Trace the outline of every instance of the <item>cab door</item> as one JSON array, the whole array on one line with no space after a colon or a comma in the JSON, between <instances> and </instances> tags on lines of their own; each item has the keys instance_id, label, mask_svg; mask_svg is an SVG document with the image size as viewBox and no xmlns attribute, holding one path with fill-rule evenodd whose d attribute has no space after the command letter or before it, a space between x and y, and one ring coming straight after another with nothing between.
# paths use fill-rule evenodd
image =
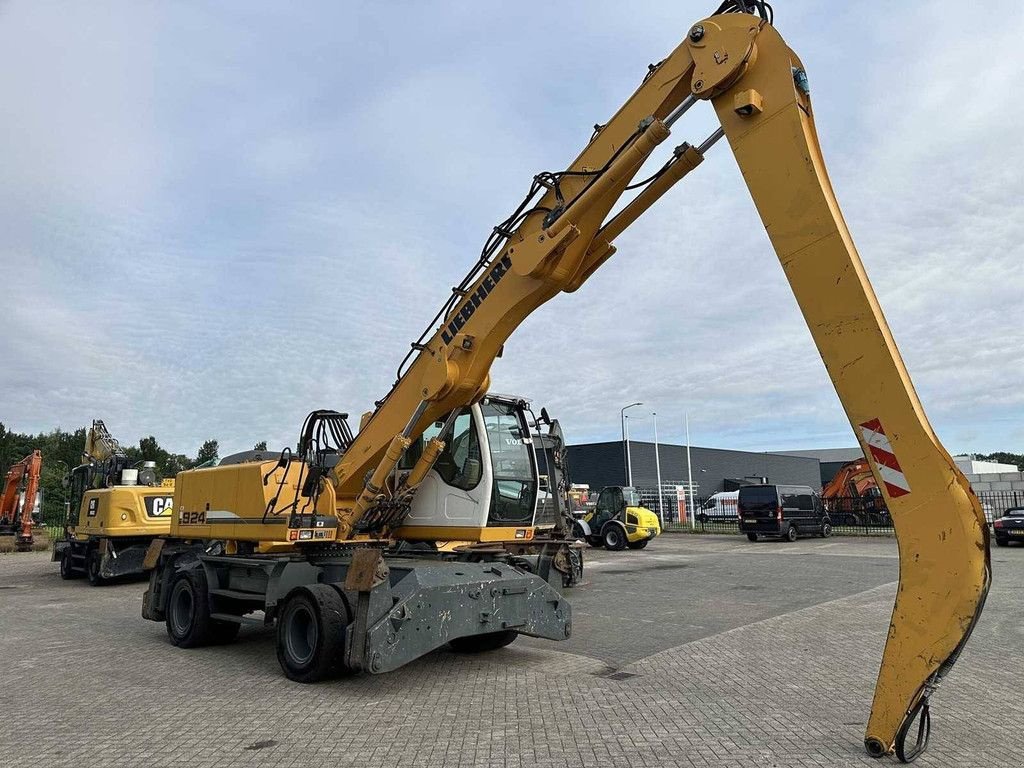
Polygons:
<instances>
[{"instance_id":1,"label":"cab door","mask_svg":"<svg viewBox=\"0 0 1024 768\"><path fill-rule=\"evenodd\" d=\"M533 441L521 409L512 401L485 399L479 408L486 435L492 487L487 523L490 528L506 526L522 527L534 525L539 495L539 475Z\"/></svg>"},{"instance_id":2,"label":"cab door","mask_svg":"<svg viewBox=\"0 0 1024 768\"><path fill-rule=\"evenodd\" d=\"M417 491L405 524L411 526L485 527L492 485L486 446L486 437L479 416L479 406L462 407L454 420L452 432L443 451ZM423 444L440 433L444 421L439 421L426 430L414 450L410 449L405 461L410 469L421 452Z\"/></svg>"},{"instance_id":3,"label":"cab door","mask_svg":"<svg viewBox=\"0 0 1024 768\"><path fill-rule=\"evenodd\" d=\"M590 526L593 533L598 534L607 522L618 517L625 509L623 493L621 487L606 487L601 491Z\"/></svg>"},{"instance_id":4,"label":"cab door","mask_svg":"<svg viewBox=\"0 0 1024 768\"><path fill-rule=\"evenodd\" d=\"M83 499L85 492L90 488L91 482L92 468L88 465L83 465L73 469L70 477L69 500L66 525L73 528L84 522L81 518Z\"/></svg>"}]
</instances>

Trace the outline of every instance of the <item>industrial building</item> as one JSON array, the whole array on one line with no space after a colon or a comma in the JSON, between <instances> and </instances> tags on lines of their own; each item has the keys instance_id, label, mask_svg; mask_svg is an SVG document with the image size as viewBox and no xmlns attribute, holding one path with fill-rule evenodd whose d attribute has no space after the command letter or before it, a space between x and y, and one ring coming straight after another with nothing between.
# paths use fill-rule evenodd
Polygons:
<instances>
[{"instance_id":1,"label":"industrial building","mask_svg":"<svg viewBox=\"0 0 1024 768\"><path fill-rule=\"evenodd\" d=\"M687 461L687 448L683 445L661 443L658 447L662 484L688 484L691 468L695 496L706 497L720 491L732 490L751 483L776 483L806 485L815 488L820 486L819 459L813 458L691 446L689 468ZM592 488L628 484L626 468L626 445L622 440L568 446L569 471L572 482L589 484ZM644 488L656 488L658 475L654 443L629 440L629 457L632 467L632 485Z\"/></svg>"},{"instance_id":2,"label":"industrial building","mask_svg":"<svg viewBox=\"0 0 1024 768\"><path fill-rule=\"evenodd\" d=\"M734 490L743 485L765 483L806 485L817 489L828 483L845 463L864 457L860 447L777 452L755 452L690 446L690 468L687 464L687 450L685 445L663 443L658 446L662 484L687 486L692 474L693 492L696 497L705 498L717 492ZM628 484L626 443L620 440L568 446L569 473L572 483L587 483L592 488ZM1000 492L1024 493L1024 474L1014 466L975 459L969 456L955 456L954 460L977 493ZM658 483L658 467L655 457L655 445L650 442L630 440L628 454L632 469L632 485L642 489L655 489Z\"/></svg>"},{"instance_id":3,"label":"industrial building","mask_svg":"<svg viewBox=\"0 0 1024 768\"><path fill-rule=\"evenodd\" d=\"M832 480L843 465L851 461L864 458L862 449L858 445L851 448L837 448L791 451L781 451L771 452L775 455L815 459L819 462L820 472L820 485L824 486Z\"/></svg>"},{"instance_id":4,"label":"industrial building","mask_svg":"<svg viewBox=\"0 0 1024 768\"><path fill-rule=\"evenodd\" d=\"M968 455L953 456L954 462L967 478L976 492L1024 490L1024 473L1018 471L1015 465L976 459ZM773 452L774 455L815 459L819 461L820 469L820 482L822 486L830 482L845 463L864 458L863 452L860 447Z\"/></svg>"}]
</instances>

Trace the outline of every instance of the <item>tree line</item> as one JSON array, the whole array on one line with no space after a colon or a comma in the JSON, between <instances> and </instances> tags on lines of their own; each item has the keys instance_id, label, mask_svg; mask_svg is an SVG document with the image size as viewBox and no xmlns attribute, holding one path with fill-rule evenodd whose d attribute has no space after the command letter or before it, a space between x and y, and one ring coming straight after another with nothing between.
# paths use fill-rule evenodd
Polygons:
<instances>
[{"instance_id":1,"label":"tree line","mask_svg":"<svg viewBox=\"0 0 1024 768\"><path fill-rule=\"evenodd\" d=\"M71 469L84 463L83 453L86 441L87 428L66 431L59 428L47 433L32 434L10 431L0 421L0 478L5 477L9 467L37 450L41 451L43 458L40 485L43 495L43 521L52 525L62 524L64 518L65 478ZM173 478L178 472L199 466L214 464L219 458L219 445L216 439L205 440L194 457L171 452L161 447L154 435L139 439L138 445L122 445L123 451L133 465L145 461L155 462L158 475L163 478ZM254 450L266 450L266 441L261 441L254 446Z\"/></svg>"}]
</instances>

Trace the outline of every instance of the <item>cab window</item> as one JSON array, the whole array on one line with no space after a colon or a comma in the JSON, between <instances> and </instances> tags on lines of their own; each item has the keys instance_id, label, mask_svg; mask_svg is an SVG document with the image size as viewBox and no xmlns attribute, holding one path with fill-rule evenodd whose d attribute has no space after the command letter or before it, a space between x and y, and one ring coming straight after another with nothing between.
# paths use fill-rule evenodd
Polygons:
<instances>
[{"instance_id":1,"label":"cab window","mask_svg":"<svg viewBox=\"0 0 1024 768\"><path fill-rule=\"evenodd\" d=\"M467 408L455 418L451 437L433 467L447 484L464 490L470 490L479 483L482 472L480 449L473 418ZM436 435L436 430L432 436L425 433L421 440L425 440Z\"/></svg>"},{"instance_id":2,"label":"cab window","mask_svg":"<svg viewBox=\"0 0 1024 768\"><path fill-rule=\"evenodd\" d=\"M628 507L637 507L642 506L642 500L640 492L636 489L631 487L627 487L622 489L624 505Z\"/></svg>"}]
</instances>

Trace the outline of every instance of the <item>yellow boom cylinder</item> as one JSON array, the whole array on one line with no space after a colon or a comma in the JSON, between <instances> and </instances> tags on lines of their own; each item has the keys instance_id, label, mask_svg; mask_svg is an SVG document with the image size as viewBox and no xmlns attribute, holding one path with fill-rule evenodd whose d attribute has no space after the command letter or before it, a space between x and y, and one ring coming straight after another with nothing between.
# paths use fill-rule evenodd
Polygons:
<instances>
[{"instance_id":1,"label":"yellow boom cylinder","mask_svg":"<svg viewBox=\"0 0 1024 768\"><path fill-rule=\"evenodd\" d=\"M346 513L339 515L338 539L343 540L349 536L354 525L378 499L386 486L387 479L397 465L403 454L412 441L402 435L396 435L392 440L383 458L364 487L351 510Z\"/></svg>"},{"instance_id":2,"label":"yellow boom cylinder","mask_svg":"<svg viewBox=\"0 0 1024 768\"><path fill-rule=\"evenodd\" d=\"M403 486L403 491L414 490L424 479L445 447L445 442L436 437L429 440L424 448L423 452L408 476Z\"/></svg>"}]
</instances>

